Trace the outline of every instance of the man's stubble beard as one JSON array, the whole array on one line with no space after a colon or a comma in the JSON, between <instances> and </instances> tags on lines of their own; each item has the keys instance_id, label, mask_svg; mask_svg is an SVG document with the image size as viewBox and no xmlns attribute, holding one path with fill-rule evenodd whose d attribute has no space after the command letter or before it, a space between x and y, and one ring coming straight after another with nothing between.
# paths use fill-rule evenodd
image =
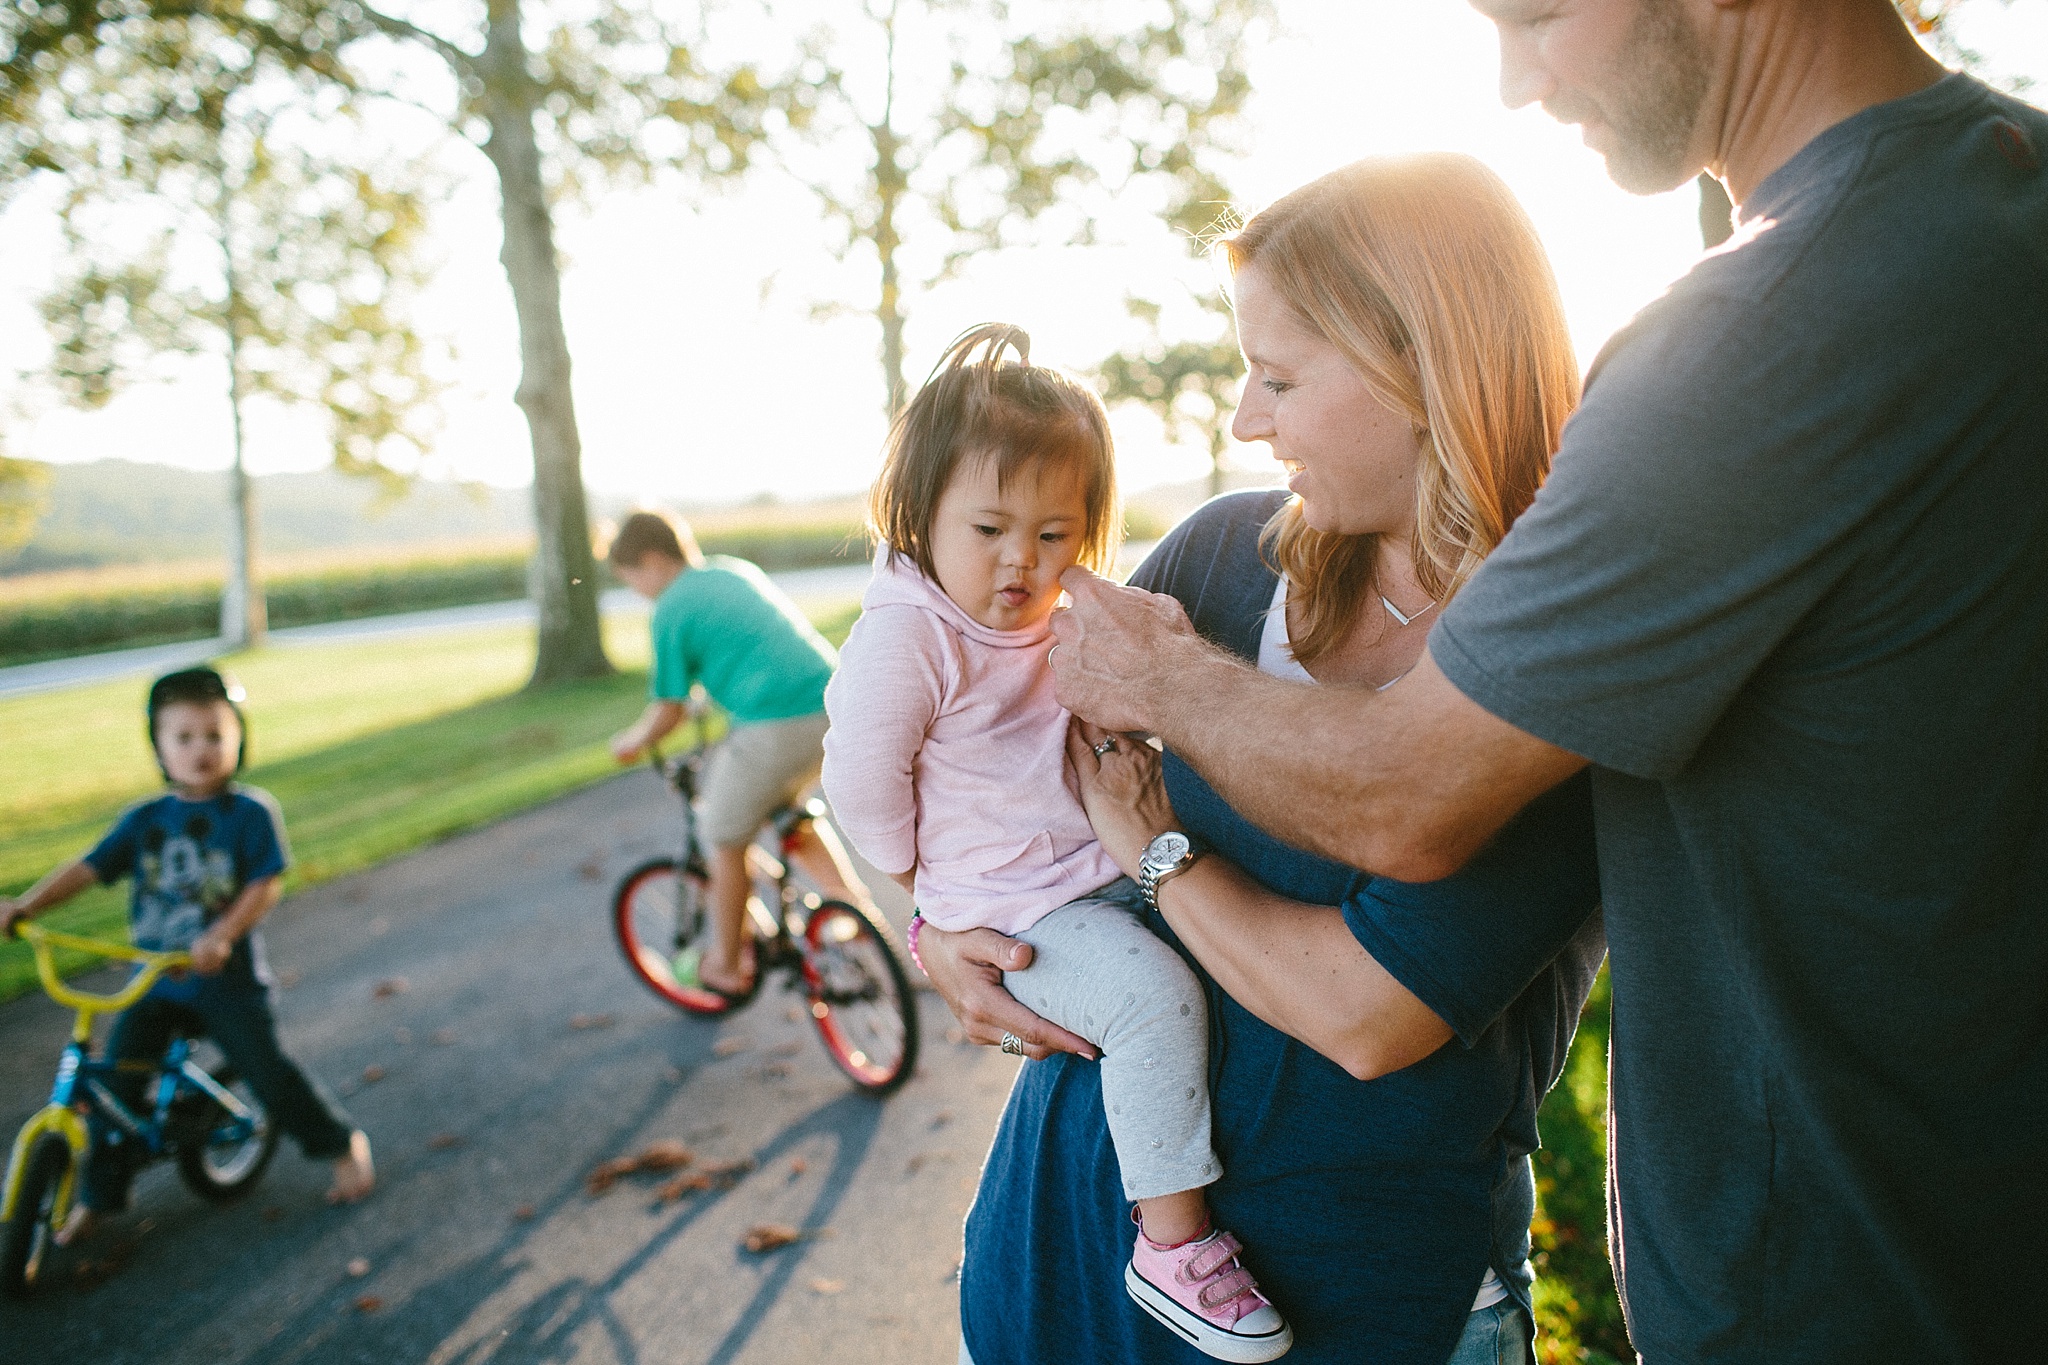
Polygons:
<instances>
[{"instance_id":1,"label":"man's stubble beard","mask_svg":"<svg viewBox=\"0 0 2048 1365\"><path fill-rule=\"evenodd\" d=\"M1700 168L1692 159L1695 131L1709 84L1708 59L1680 0L1641 0L1632 29L1615 64L1616 79L1599 106L1615 142L1606 159L1610 178L1621 188L1633 194L1660 194L1687 182Z\"/></svg>"}]
</instances>

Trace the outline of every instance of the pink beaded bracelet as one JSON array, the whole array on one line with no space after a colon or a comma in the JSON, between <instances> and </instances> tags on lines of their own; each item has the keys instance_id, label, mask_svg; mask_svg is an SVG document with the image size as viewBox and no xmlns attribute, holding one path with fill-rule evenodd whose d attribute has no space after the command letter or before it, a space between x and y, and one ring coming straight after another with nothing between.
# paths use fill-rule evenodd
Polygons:
<instances>
[{"instance_id":1,"label":"pink beaded bracelet","mask_svg":"<svg viewBox=\"0 0 2048 1365\"><path fill-rule=\"evenodd\" d=\"M914 911L906 929L906 943L910 957L921 973L929 976L921 957L919 946L919 938L925 922L921 914Z\"/></svg>"}]
</instances>

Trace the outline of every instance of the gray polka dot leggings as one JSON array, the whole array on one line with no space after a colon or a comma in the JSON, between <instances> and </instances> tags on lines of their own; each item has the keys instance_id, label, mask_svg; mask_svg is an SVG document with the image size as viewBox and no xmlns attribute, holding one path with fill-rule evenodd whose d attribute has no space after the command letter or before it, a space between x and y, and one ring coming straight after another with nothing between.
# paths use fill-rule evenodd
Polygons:
<instances>
[{"instance_id":1,"label":"gray polka dot leggings","mask_svg":"<svg viewBox=\"0 0 2048 1365\"><path fill-rule=\"evenodd\" d=\"M1104 1102L1126 1197L1133 1201L1205 1186L1219 1178L1222 1167L1211 1146L1211 1114L1207 1083L1207 1024L1205 998L1196 977L1174 950L1145 926L1142 893L1127 877L1053 911L1017 937L1033 946L1034 962L1026 971L1005 974L1005 984L1014 996L1043 1017L1089 1040L1100 1049Z\"/></svg>"}]
</instances>

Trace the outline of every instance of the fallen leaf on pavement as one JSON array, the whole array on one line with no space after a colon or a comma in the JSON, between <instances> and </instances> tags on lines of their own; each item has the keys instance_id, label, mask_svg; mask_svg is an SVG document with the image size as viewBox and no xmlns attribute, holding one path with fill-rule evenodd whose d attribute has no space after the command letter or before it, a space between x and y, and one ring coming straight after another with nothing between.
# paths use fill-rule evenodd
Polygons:
<instances>
[{"instance_id":1,"label":"fallen leaf on pavement","mask_svg":"<svg viewBox=\"0 0 2048 1365\"><path fill-rule=\"evenodd\" d=\"M742 1035L722 1038L714 1043L712 1050L715 1055L722 1057L731 1056L749 1049L753 1046L751 1038Z\"/></svg>"},{"instance_id":2,"label":"fallen leaf on pavement","mask_svg":"<svg viewBox=\"0 0 2048 1365\"><path fill-rule=\"evenodd\" d=\"M694 1154L682 1143L668 1138L650 1143L634 1156L611 1159L596 1167L586 1179L586 1191L593 1196L602 1195L623 1176L640 1172L655 1173L676 1170L689 1165L695 1159Z\"/></svg>"},{"instance_id":3,"label":"fallen leaf on pavement","mask_svg":"<svg viewBox=\"0 0 2048 1365\"><path fill-rule=\"evenodd\" d=\"M934 1115L929 1126L934 1130L941 1128L952 1122L954 1115L951 1110L942 1110Z\"/></svg>"},{"instance_id":4,"label":"fallen leaf on pavement","mask_svg":"<svg viewBox=\"0 0 2048 1365\"><path fill-rule=\"evenodd\" d=\"M349 1276L355 1278L361 1278L370 1274L371 1264L366 1258L358 1257L352 1259L347 1263L346 1271Z\"/></svg>"},{"instance_id":5,"label":"fallen leaf on pavement","mask_svg":"<svg viewBox=\"0 0 2048 1365\"><path fill-rule=\"evenodd\" d=\"M810 1281L810 1288L816 1293L823 1295L832 1295L840 1293L845 1289L845 1284L842 1280L827 1278L820 1278Z\"/></svg>"},{"instance_id":6,"label":"fallen leaf on pavement","mask_svg":"<svg viewBox=\"0 0 2048 1365\"><path fill-rule=\"evenodd\" d=\"M671 1139L663 1139L649 1143L637 1157L638 1170L655 1172L679 1169L690 1164L695 1158L693 1152L682 1143Z\"/></svg>"},{"instance_id":7,"label":"fallen leaf on pavement","mask_svg":"<svg viewBox=\"0 0 2048 1365\"><path fill-rule=\"evenodd\" d=\"M801 1234L798 1229L778 1224L762 1224L754 1227L747 1233L744 1242L746 1250L755 1254L764 1253L794 1243L800 1239Z\"/></svg>"},{"instance_id":8,"label":"fallen leaf on pavement","mask_svg":"<svg viewBox=\"0 0 2048 1365\"><path fill-rule=\"evenodd\" d=\"M800 1176L808 1170L808 1161L804 1158L798 1157L792 1159L789 1165L789 1172L792 1177Z\"/></svg>"},{"instance_id":9,"label":"fallen leaf on pavement","mask_svg":"<svg viewBox=\"0 0 2048 1365\"><path fill-rule=\"evenodd\" d=\"M771 1079L787 1077L791 1074L791 1065L785 1061L775 1061L763 1065L759 1072L763 1079Z\"/></svg>"},{"instance_id":10,"label":"fallen leaf on pavement","mask_svg":"<svg viewBox=\"0 0 2048 1365\"><path fill-rule=\"evenodd\" d=\"M275 977L277 985L283 989L289 989L299 984L303 977L301 969L294 967L287 967L276 972Z\"/></svg>"},{"instance_id":11,"label":"fallen leaf on pavement","mask_svg":"<svg viewBox=\"0 0 2048 1365\"><path fill-rule=\"evenodd\" d=\"M522 1221L528 1221L536 1217L536 1210L532 1204L522 1204L515 1208L512 1216L516 1219Z\"/></svg>"},{"instance_id":12,"label":"fallen leaf on pavement","mask_svg":"<svg viewBox=\"0 0 2048 1365\"><path fill-rule=\"evenodd\" d=\"M436 1046L446 1046L455 1043L457 1035L454 1029L445 1027L436 1030L430 1035L429 1042Z\"/></svg>"},{"instance_id":13,"label":"fallen leaf on pavement","mask_svg":"<svg viewBox=\"0 0 2048 1365\"><path fill-rule=\"evenodd\" d=\"M569 1028L579 1031L611 1028L616 1022L615 1015L608 1013L599 1014L576 1014L569 1019Z\"/></svg>"},{"instance_id":14,"label":"fallen leaf on pavement","mask_svg":"<svg viewBox=\"0 0 2048 1365\"><path fill-rule=\"evenodd\" d=\"M389 978L380 981L373 987L372 994L374 999L385 999L406 993L410 988L410 982L402 976Z\"/></svg>"},{"instance_id":15,"label":"fallen leaf on pavement","mask_svg":"<svg viewBox=\"0 0 2048 1365\"><path fill-rule=\"evenodd\" d=\"M581 879L594 881L601 879L603 875L603 870L601 860L594 856L577 865L576 870L578 875Z\"/></svg>"},{"instance_id":16,"label":"fallen leaf on pavement","mask_svg":"<svg viewBox=\"0 0 2048 1365\"><path fill-rule=\"evenodd\" d=\"M384 1306L384 1302L381 1296L366 1294L356 1298L353 1302L354 1309L359 1313L370 1314L380 1311Z\"/></svg>"},{"instance_id":17,"label":"fallen leaf on pavement","mask_svg":"<svg viewBox=\"0 0 2048 1365\"><path fill-rule=\"evenodd\" d=\"M675 1202L688 1193L730 1188L745 1174L754 1169L756 1163L750 1158L741 1158L733 1161L708 1163L691 1173L677 1177L664 1184L657 1192L658 1202L663 1204Z\"/></svg>"},{"instance_id":18,"label":"fallen leaf on pavement","mask_svg":"<svg viewBox=\"0 0 2048 1365\"><path fill-rule=\"evenodd\" d=\"M393 1036L396 1043L402 1046L409 1045L412 1041L412 1034L410 1028L400 1027L394 1030Z\"/></svg>"},{"instance_id":19,"label":"fallen leaf on pavement","mask_svg":"<svg viewBox=\"0 0 2048 1365\"><path fill-rule=\"evenodd\" d=\"M365 1084L375 1083L384 1079L387 1074L385 1068L378 1064L372 1063L364 1067L362 1074L362 1079Z\"/></svg>"},{"instance_id":20,"label":"fallen leaf on pavement","mask_svg":"<svg viewBox=\"0 0 2048 1365\"><path fill-rule=\"evenodd\" d=\"M799 1041L792 1040L778 1045L771 1049L769 1055L776 1057L791 1057L802 1051L805 1045Z\"/></svg>"},{"instance_id":21,"label":"fallen leaf on pavement","mask_svg":"<svg viewBox=\"0 0 2048 1365\"><path fill-rule=\"evenodd\" d=\"M439 1133L430 1137L427 1141L427 1147L432 1150L451 1150L465 1145L466 1140L462 1135L451 1133Z\"/></svg>"}]
</instances>

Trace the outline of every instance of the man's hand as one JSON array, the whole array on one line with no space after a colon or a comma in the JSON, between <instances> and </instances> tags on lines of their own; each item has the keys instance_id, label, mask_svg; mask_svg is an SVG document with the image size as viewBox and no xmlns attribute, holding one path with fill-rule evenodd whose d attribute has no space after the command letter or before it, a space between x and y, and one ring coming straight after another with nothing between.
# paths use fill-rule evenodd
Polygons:
<instances>
[{"instance_id":1,"label":"man's hand","mask_svg":"<svg viewBox=\"0 0 2048 1365\"><path fill-rule=\"evenodd\" d=\"M610 751L617 762L623 765L636 762L645 747L636 727L618 733L610 740Z\"/></svg>"},{"instance_id":2,"label":"man's hand","mask_svg":"<svg viewBox=\"0 0 2048 1365\"><path fill-rule=\"evenodd\" d=\"M198 975L211 976L220 972L230 959L234 945L234 938L214 928L204 932L193 941L189 950L192 968Z\"/></svg>"},{"instance_id":3,"label":"man's hand","mask_svg":"<svg viewBox=\"0 0 2048 1365\"><path fill-rule=\"evenodd\" d=\"M1076 566L1063 573L1061 583L1072 598L1072 607L1054 614L1051 627L1057 639L1051 658L1059 702L1077 715L1109 731L1150 731L1159 729L1162 684L1180 680L1212 652L1196 635L1177 599L1121 586Z\"/></svg>"},{"instance_id":4,"label":"man's hand","mask_svg":"<svg viewBox=\"0 0 2048 1365\"><path fill-rule=\"evenodd\" d=\"M1022 1041L1025 1055L1040 1060L1060 1050L1093 1060L1098 1054L1087 1041L1041 1018L1015 999L1002 985L1002 973L1027 969L1033 956L1031 946L985 928L954 932L941 931L927 921L919 936L919 951L927 974L973 1043L998 1045L1006 1032Z\"/></svg>"}]
</instances>

